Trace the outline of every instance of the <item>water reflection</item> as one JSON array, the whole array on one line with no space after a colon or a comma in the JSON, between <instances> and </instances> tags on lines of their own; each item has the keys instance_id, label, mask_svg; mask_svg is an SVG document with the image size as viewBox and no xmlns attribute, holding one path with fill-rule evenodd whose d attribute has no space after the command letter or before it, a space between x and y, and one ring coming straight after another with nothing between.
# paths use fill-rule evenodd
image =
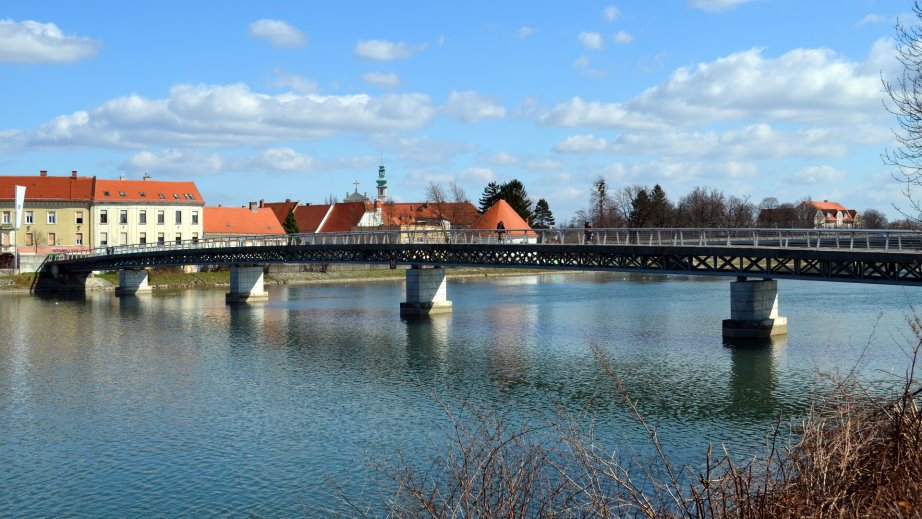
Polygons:
<instances>
[{"instance_id":1,"label":"water reflection","mask_svg":"<svg viewBox=\"0 0 922 519\"><path fill-rule=\"evenodd\" d=\"M427 376L434 372L443 371L448 356L449 340L452 319L451 314L438 314L429 316L405 316L401 318L406 328L406 354L407 364L409 368Z\"/></svg>"},{"instance_id":2,"label":"water reflection","mask_svg":"<svg viewBox=\"0 0 922 519\"><path fill-rule=\"evenodd\" d=\"M779 380L778 367L787 348L787 334L762 339L725 339L725 347L730 351L731 367L729 386L731 397L726 410L729 417L736 419L761 420L770 419L778 416L780 410L784 407L778 399L777 391Z\"/></svg>"}]
</instances>

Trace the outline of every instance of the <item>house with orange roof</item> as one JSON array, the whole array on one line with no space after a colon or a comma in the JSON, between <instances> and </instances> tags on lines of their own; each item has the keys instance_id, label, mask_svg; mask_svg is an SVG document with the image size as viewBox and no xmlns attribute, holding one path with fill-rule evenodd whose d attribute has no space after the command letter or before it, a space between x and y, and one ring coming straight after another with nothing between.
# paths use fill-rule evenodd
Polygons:
<instances>
[{"instance_id":1,"label":"house with orange roof","mask_svg":"<svg viewBox=\"0 0 922 519\"><path fill-rule=\"evenodd\" d=\"M859 222L859 216L857 211L848 209L838 203L825 200L821 202L813 201L807 201L803 203L815 209L814 222L814 228L853 228L857 226Z\"/></svg>"},{"instance_id":2,"label":"house with orange roof","mask_svg":"<svg viewBox=\"0 0 922 519\"><path fill-rule=\"evenodd\" d=\"M95 178L78 176L77 171L72 171L69 176L49 176L47 171L43 170L36 176L0 176L0 256L0 263L9 264L15 249L20 255L43 255L53 252L63 252L81 250L92 246L92 231L91 210ZM26 187L20 229L15 232L15 186Z\"/></svg>"},{"instance_id":3,"label":"house with orange roof","mask_svg":"<svg viewBox=\"0 0 922 519\"><path fill-rule=\"evenodd\" d=\"M260 207L258 203L253 202L247 207L204 207L203 213L204 217L203 229L205 238L215 239L257 235L283 235L285 232L273 209L265 206Z\"/></svg>"},{"instance_id":4,"label":"house with orange roof","mask_svg":"<svg viewBox=\"0 0 922 519\"><path fill-rule=\"evenodd\" d=\"M203 211L205 202L193 181L155 181L146 176L141 180L109 180L97 179L94 192L92 214L95 247L107 247L127 245L142 245L189 240L198 240L203 234Z\"/></svg>"},{"instance_id":5,"label":"house with orange roof","mask_svg":"<svg viewBox=\"0 0 922 519\"><path fill-rule=\"evenodd\" d=\"M470 228L478 230L482 229L489 232L480 233L483 237L487 237L494 240L512 243L533 243L537 242L538 235L518 213L504 200L500 199L473 222ZM502 225L502 230L498 231L500 221Z\"/></svg>"}]
</instances>

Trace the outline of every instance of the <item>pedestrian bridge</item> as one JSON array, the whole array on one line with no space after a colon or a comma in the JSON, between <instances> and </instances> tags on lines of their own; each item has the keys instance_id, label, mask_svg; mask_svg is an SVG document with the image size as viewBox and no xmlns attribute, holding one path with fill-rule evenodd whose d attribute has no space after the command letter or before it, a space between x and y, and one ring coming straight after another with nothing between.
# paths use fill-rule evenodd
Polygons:
<instances>
[{"instance_id":1,"label":"pedestrian bridge","mask_svg":"<svg viewBox=\"0 0 922 519\"><path fill-rule=\"evenodd\" d=\"M877 284L922 285L922 231L779 229L575 229L525 230L363 231L335 233L250 236L104 248L78 253L59 254L47 258L35 289L41 291L80 289L89 272L120 270L120 295L144 292L149 267L196 265L225 265L231 267L231 288L227 302L250 301L263 297L262 267L271 264L314 263L357 263L412 267L407 270L407 301L402 306L402 313L428 313L451 310L445 294L445 267L461 266L472 267L607 271L733 277L737 280L731 300L731 321L771 322L769 334L785 328L777 315L777 279L828 281Z\"/></svg>"}]
</instances>

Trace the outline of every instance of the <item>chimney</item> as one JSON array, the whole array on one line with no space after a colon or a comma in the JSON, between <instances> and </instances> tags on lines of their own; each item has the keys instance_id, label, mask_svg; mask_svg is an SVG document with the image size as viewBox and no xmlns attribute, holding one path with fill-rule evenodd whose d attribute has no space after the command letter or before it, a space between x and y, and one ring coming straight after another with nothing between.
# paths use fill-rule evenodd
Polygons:
<instances>
[{"instance_id":1,"label":"chimney","mask_svg":"<svg viewBox=\"0 0 922 519\"><path fill-rule=\"evenodd\" d=\"M291 199L290 198L286 198L285 201L286 203L290 203L291 201Z\"/></svg>"},{"instance_id":2,"label":"chimney","mask_svg":"<svg viewBox=\"0 0 922 519\"><path fill-rule=\"evenodd\" d=\"M259 208L263 208L265 207L265 203L264 199L260 199L259 202Z\"/></svg>"},{"instance_id":3,"label":"chimney","mask_svg":"<svg viewBox=\"0 0 922 519\"><path fill-rule=\"evenodd\" d=\"M71 178L77 178L77 171L75 170L74 169L71 173Z\"/></svg>"},{"instance_id":4,"label":"chimney","mask_svg":"<svg viewBox=\"0 0 922 519\"><path fill-rule=\"evenodd\" d=\"M119 176L119 180L122 181L126 180L125 179L125 175L124 174L120 174Z\"/></svg>"},{"instance_id":5,"label":"chimney","mask_svg":"<svg viewBox=\"0 0 922 519\"><path fill-rule=\"evenodd\" d=\"M258 204L257 202L249 202L249 209L253 212L257 212Z\"/></svg>"},{"instance_id":6,"label":"chimney","mask_svg":"<svg viewBox=\"0 0 922 519\"><path fill-rule=\"evenodd\" d=\"M41 170L40 172L40 176L43 177L47 177L47 170Z\"/></svg>"}]
</instances>

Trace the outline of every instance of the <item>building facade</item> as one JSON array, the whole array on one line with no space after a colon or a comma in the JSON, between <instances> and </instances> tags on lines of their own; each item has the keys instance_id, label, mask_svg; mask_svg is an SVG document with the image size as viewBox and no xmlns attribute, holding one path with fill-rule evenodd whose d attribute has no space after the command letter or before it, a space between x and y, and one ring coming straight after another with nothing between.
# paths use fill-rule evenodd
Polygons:
<instances>
[{"instance_id":1,"label":"building facade","mask_svg":"<svg viewBox=\"0 0 922 519\"><path fill-rule=\"evenodd\" d=\"M195 241L203 237L204 200L193 182L170 182L147 180L97 180L93 197L92 215L95 247L113 247L127 245L154 245L168 242L175 243L187 240Z\"/></svg>"},{"instance_id":2,"label":"building facade","mask_svg":"<svg viewBox=\"0 0 922 519\"><path fill-rule=\"evenodd\" d=\"M0 176L0 254L11 255L14 251L22 255L42 255L54 252L70 252L88 249L93 246L93 231L91 211L95 179L90 177L80 177L75 170L68 176L49 176L45 170L37 176ZM14 230L16 221L15 202L15 189L17 185L26 187L20 229Z\"/></svg>"}]
</instances>

